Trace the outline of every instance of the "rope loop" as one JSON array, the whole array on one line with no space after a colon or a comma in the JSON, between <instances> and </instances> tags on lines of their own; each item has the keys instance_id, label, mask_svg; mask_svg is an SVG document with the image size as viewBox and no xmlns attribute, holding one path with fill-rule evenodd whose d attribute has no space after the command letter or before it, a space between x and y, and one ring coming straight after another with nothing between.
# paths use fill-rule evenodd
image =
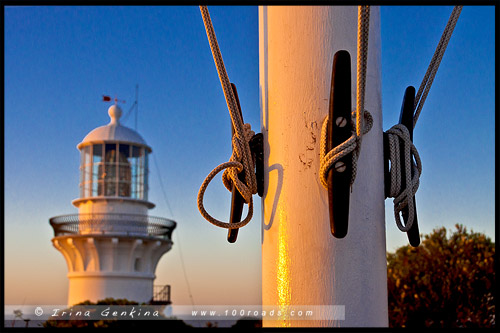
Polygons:
<instances>
[{"instance_id":1,"label":"rope loop","mask_svg":"<svg viewBox=\"0 0 500 333\"><path fill-rule=\"evenodd\" d=\"M253 204L252 195L257 193L257 184L255 172L252 171L255 169L255 156L251 153L250 165L247 169L243 163L242 152L244 148L244 142L248 143L254 134L249 124L244 124L243 128L245 129L244 141L240 139L234 134L232 138L233 152L228 162L223 163L212 170L203 182L199 190L197 204L201 215L208 221L216 226L228 229L237 229L246 225L251 219L253 215ZM229 223L218 220L211 216L204 208L203 201L205 191L212 179L223 170L222 181L228 191L232 191L234 185L244 200L249 206L247 216L243 221L236 223ZM241 181L237 175L245 171L245 182Z\"/></svg>"},{"instance_id":2,"label":"rope loop","mask_svg":"<svg viewBox=\"0 0 500 333\"><path fill-rule=\"evenodd\" d=\"M389 159L391 164L390 171L391 186L388 196L393 198L395 219L398 227L401 231L406 232L411 228L414 218L413 198L419 187L419 178L422 172L422 164L417 150L411 141L408 129L403 124L398 124L386 131L389 145ZM400 213L405 207L408 207L408 219L405 226L401 221ZM404 167L405 173L405 180L401 179L401 168ZM401 165L401 153L404 157L404 165ZM400 152L400 143L403 143L404 150ZM411 176L413 171L413 177Z\"/></svg>"},{"instance_id":3,"label":"rope loop","mask_svg":"<svg viewBox=\"0 0 500 333\"><path fill-rule=\"evenodd\" d=\"M216 226L228 229L236 229L240 228L244 226L251 220L253 213L253 202L252 198L247 202L249 206L247 216L243 221L236 223L229 223L218 220L211 216L205 209L203 203L204 194L208 185L215 176L221 171L225 169L228 170L229 168L234 169L241 171L243 170L243 166L240 162L234 161L230 161L221 164L212 170L203 182L198 193L198 201L197 199L198 208L202 216L208 221Z\"/></svg>"}]
</instances>

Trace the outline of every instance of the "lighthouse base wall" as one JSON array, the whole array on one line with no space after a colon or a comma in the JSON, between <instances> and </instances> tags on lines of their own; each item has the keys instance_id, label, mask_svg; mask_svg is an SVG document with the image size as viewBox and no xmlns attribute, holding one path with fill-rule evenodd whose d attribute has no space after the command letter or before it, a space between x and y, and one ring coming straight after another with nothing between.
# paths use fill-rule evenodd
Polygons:
<instances>
[{"instance_id":1,"label":"lighthouse base wall","mask_svg":"<svg viewBox=\"0 0 500 333\"><path fill-rule=\"evenodd\" d=\"M75 235L56 237L52 239L54 247L62 253L68 266L69 289L68 294L68 304L71 306L87 300L93 302L107 298L124 299L141 303L151 301L153 294L153 285L156 267L162 255L170 250L172 246L171 240L151 237L125 237L105 235Z\"/></svg>"},{"instance_id":2,"label":"lighthouse base wall","mask_svg":"<svg viewBox=\"0 0 500 333\"><path fill-rule=\"evenodd\" d=\"M153 298L153 284L155 276L150 274L133 276L107 275L78 275L68 274L69 282L68 307L85 301L96 302L105 298L124 299L131 301L135 301L139 303L148 303Z\"/></svg>"}]
</instances>

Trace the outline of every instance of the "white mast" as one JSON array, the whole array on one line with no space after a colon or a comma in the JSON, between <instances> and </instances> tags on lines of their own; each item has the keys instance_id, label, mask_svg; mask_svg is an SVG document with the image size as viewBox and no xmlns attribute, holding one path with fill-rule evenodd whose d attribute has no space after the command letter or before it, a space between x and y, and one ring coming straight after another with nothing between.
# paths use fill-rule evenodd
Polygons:
<instances>
[{"instance_id":1,"label":"white mast","mask_svg":"<svg viewBox=\"0 0 500 333\"><path fill-rule=\"evenodd\" d=\"M262 208L263 231L262 238L262 305L278 306L284 309L288 306L301 306L334 305L345 306L345 320L339 320L329 317L322 320L294 320L284 317L280 321L264 319L263 326L340 326L345 327L388 326L386 252L384 210L383 151L380 58L380 12L378 7L371 7L368 55L365 109L371 113L374 121L372 129L363 137L356 178L351 191L348 233L344 239L333 238L330 229L328 207L328 196L319 179L319 153L321 124L328 113L333 55L340 50L347 50L351 56L351 87L353 109L356 104L357 7L324 6L272 6L259 8L259 38L261 102L261 120L265 151L265 189Z\"/></svg>"}]
</instances>

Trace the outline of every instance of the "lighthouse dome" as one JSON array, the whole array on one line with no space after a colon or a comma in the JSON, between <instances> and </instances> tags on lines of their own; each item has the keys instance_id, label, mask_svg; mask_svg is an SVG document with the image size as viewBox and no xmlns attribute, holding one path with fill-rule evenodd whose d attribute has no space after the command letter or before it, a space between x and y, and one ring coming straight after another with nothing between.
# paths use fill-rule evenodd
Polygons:
<instances>
[{"instance_id":1,"label":"lighthouse dome","mask_svg":"<svg viewBox=\"0 0 500 333\"><path fill-rule=\"evenodd\" d=\"M106 125L98 127L88 133L82 141L77 147L79 149L84 146L93 142L125 142L145 146L151 153L151 148L146 143L140 134L133 130L125 126L121 125L119 120L122 114L121 108L116 104L109 107L108 114L110 117L110 122Z\"/></svg>"}]
</instances>

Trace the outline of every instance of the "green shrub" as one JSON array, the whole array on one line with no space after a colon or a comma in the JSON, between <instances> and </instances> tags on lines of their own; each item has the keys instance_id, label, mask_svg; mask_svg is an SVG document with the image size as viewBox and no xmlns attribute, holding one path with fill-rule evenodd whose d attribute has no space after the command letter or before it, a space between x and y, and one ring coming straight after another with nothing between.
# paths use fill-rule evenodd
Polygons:
<instances>
[{"instance_id":1,"label":"green shrub","mask_svg":"<svg viewBox=\"0 0 500 333\"><path fill-rule=\"evenodd\" d=\"M495 327L495 271L494 267L495 247L494 243L484 234L469 232L462 225L456 225L456 229L448 238L446 228L435 229L430 235L424 235L420 246L416 247L405 246L398 249L393 253L388 253L388 285L389 319L390 327Z\"/></svg>"}]
</instances>

